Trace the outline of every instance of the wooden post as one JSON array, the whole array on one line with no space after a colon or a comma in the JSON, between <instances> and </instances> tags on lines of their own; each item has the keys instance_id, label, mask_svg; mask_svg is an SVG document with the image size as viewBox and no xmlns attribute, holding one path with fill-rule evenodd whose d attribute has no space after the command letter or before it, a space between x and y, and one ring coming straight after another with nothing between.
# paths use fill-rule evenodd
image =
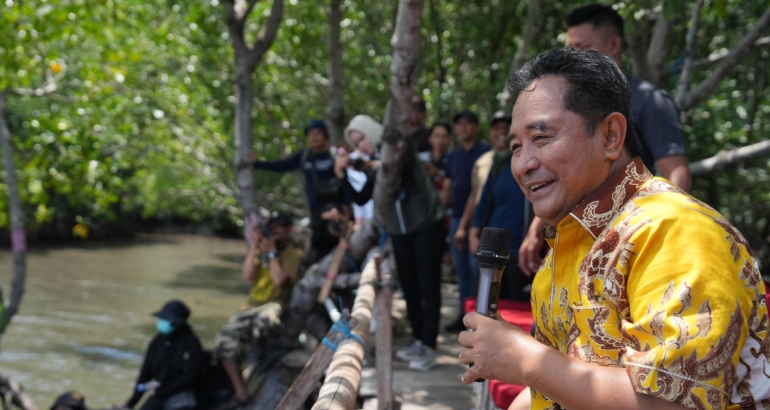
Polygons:
<instances>
[{"instance_id":1,"label":"wooden post","mask_svg":"<svg viewBox=\"0 0 770 410\"><path fill-rule=\"evenodd\" d=\"M352 410L356 409L357 396L361 378L362 365L365 355L365 347L358 341L349 337L340 343L333 357L320 392L319 397L312 409L317 410L325 409L334 410ZM362 271L360 282L351 317L357 320L356 325L352 327L352 333L367 342L369 338L369 329L375 297L376 261L373 257Z\"/></svg>"},{"instance_id":2,"label":"wooden post","mask_svg":"<svg viewBox=\"0 0 770 410\"><path fill-rule=\"evenodd\" d=\"M376 255L375 261L377 280L380 284L375 301L376 329L376 368L377 390L378 410L393 410L393 390L392 385L393 381L392 362L392 318L391 314L393 289L391 272L387 263L383 268L382 256Z\"/></svg>"},{"instance_id":3,"label":"wooden post","mask_svg":"<svg viewBox=\"0 0 770 410\"><path fill-rule=\"evenodd\" d=\"M302 408L305 402L315 388L316 384L328 367L332 359L334 353L325 343L320 343L309 360L305 365L299 375L276 408L279 410L298 410ZM333 344L337 344L342 340L344 336L334 329L330 329L326 336ZM355 327L357 323L356 318L351 318L349 322L351 327Z\"/></svg>"}]
</instances>

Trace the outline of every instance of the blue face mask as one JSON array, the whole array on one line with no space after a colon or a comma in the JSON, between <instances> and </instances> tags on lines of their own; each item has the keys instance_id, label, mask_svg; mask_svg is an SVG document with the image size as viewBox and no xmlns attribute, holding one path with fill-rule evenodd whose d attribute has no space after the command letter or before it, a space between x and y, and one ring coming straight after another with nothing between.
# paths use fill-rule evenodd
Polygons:
<instances>
[{"instance_id":1,"label":"blue face mask","mask_svg":"<svg viewBox=\"0 0 770 410\"><path fill-rule=\"evenodd\" d=\"M170 321L164 319L158 318L156 325L156 327L159 333L164 334L168 334L172 332L174 328Z\"/></svg>"}]
</instances>

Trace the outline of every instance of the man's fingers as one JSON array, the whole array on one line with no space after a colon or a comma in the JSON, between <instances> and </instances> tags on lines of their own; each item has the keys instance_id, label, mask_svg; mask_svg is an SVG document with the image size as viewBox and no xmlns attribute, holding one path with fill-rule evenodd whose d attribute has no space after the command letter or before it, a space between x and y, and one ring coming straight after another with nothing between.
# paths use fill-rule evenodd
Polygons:
<instances>
[{"instance_id":1,"label":"man's fingers","mask_svg":"<svg viewBox=\"0 0 770 410\"><path fill-rule=\"evenodd\" d=\"M480 378L479 373L475 368L475 366L469 368L462 377L462 381L467 384L472 384L476 380Z\"/></svg>"},{"instance_id":2,"label":"man's fingers","mask_svg":"<svg viewBox=\"0 0 770 410\"><path fill-rule=\"evenodd\" d=\"M464 347L469 348L473 348L473 333L470 331L462 331L458 336L458 342Z\"/></svg>"},{"instance_id":3,"label":"man's fingers","mask_svg":"<svg viewBox=\"0 0 770 410\"><path fill-rule=\"evenodd\" d=\"M469 364L473 363L473 356L472 349L468 348L464 349L463 348L458 356L459 361L463 364L469 365Z\"/></svg>"},{"instance_id":4,"label":"man's fingers","mask_svg":"<svg viewBox=\"0 0 770 410\"><path fill-rule=\"evenodd\" d=\"M472 329L477 329L478 327L478 322L480 318L484 318L484 316L480 314L475 312L472 312L464 316L463 321L464 324L467 328Z\"/></svg>"}]
</instances>

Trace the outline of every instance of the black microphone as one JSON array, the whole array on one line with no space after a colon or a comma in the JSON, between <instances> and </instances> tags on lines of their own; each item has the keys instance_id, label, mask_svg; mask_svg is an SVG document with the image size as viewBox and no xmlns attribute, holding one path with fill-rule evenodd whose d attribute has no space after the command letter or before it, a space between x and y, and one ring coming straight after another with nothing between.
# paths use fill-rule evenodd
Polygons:
<instances>
[{"instance_id":1,"label":"black microphone","mask_svg":"<svg viewBox=\"0 0 770 410\"><path fill-rule=\"evenodd\" d=\"M479 279L476 308L476 312L488 317L497 318L498 304L502 275L510 255L510 236L508 230L499 228L485 227L481 233L478 255ZM477 379L476 382L483 382L485 379Z\"/></svg>"}]
</instances>

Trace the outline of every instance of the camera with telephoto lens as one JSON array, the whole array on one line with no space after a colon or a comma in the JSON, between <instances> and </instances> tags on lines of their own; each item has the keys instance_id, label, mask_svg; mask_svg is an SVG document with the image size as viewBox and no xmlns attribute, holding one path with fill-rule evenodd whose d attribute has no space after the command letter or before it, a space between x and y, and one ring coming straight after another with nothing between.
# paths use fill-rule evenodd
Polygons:
<instances>
[{"instance_id":1,"label":"camera with telephoto lens","mask_svg":"<svg viewBox=\"0 0 770 410\"><path fill-rule=\"evenodd\" d=\"M260 228L261 232L263 237L267 238L270 237L271 233L271 229L269 225L261 225Z\"/></svg>"},{"instance_id":2,"label":"camera with telephoto lens","mask_svg":"<svg viewBox=\"0 0 770 410\"><path fill-rule=\"evenodd\" d=\"M335 221L330 221L329 223L329 227L335 232L341 233L343 231L344 227L342 223Z\"/></svg>"}]
</instances>

